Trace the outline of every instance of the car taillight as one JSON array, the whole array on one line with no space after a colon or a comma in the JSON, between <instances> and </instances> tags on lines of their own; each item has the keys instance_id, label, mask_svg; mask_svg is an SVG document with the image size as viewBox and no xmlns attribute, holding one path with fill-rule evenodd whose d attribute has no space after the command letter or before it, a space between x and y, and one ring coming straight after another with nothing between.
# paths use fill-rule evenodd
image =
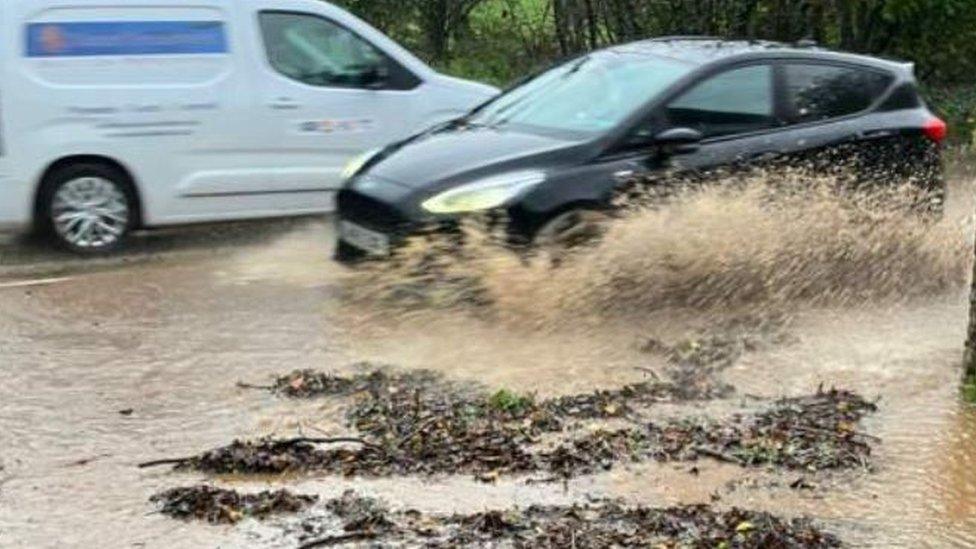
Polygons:
<instances>
[{"instance_id":1,"label":"car taillight","mask_svg":"<svg viewBox=\"0 0 976 549\"><path fill-rule=\"evenodd\" d=\"M940 143L946 139L948 132L948 126L944 121L936 117L934 117L927 122L923 128L923 131L927 137L936 143Z\"/></svg>"}]
</instances>

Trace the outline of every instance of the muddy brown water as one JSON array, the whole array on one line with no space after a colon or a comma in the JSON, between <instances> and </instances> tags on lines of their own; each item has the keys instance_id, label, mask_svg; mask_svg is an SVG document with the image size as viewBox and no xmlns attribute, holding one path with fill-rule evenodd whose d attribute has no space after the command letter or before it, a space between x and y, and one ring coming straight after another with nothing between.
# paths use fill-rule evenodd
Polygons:
<instances>
[{"instance_id":1,"label":"muddy brown water","mask_svg":"<svg viewBox=\"0 0 976 549\"><path fill-rule=\"evenodd\" d=\"M329 222L308 220L263 226L270 237L218 239L201 246L197 236L177 236L144 254L90 264L6 242L0 255L0 541L0 547L294 547L296 542L280 534L290 519L223 527L173 521L154 512L147 499L159 490L208 480L196 475L135 468L138 461L193 454L243 436L344 433L337 405L330 401L290 402L234 387L237 380L260 382L298 367L345 371L353 361L372 360L408 368L429 368L491 387L559 394L614 387L644 378L634 366L659 367L639 346L649 331L678 334L696 323L693 315L648 314L644 319L609 319L601 326L539 333L461 315L447 314L373 322L349 321L350 310L338 304L343 272L328 261ZM965 291L961 285L931 297L904 302L796 308L790 329L796 341L748 354L725 374L741 394L773 398L811 393L822 383L881 397L881 411L867 420L863 428L884 440L876 449L874 473L848 472L816 477L817 490L795 491L786 486L800 476L700 462L695 476L689 464L638 464L560 485L527 484L518 478L487 486L465 477L352 480L329 478L217 479L218 484L251 490L282 486L331 498L351 487L401 506L433 512L474 511L535 503L569 503L597 495L656 506L708 502L767 510L786 516L811 515L854 547L976 547L976 410L957 399L961 348L965 330ZM708 406L736 408L738 400Z\"/></svg>"}]
</instances>

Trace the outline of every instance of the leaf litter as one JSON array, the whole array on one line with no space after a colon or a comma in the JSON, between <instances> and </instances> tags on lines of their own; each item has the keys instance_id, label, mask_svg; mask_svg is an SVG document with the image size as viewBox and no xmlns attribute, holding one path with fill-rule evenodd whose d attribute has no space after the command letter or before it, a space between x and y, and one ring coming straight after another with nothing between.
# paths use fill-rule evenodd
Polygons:
<instances>
[{"instance_id":1,"label":"leaf litter","mask_svg":"<svg viewBox=\"0 0 976 549\"><path fill-rule=\"evenodd\" d=\"M544 399L507 390L492 393L479 386L461 385L427 371L402 372L359 365L364 372L348 377L302 369L280 377L264 388L281 397L301 399L333 397L347 399L346 424L356 434L329 438L239 441L196 456L145 463L213 474L321 473L368 477L469 473L486 482L504 475L541 474L549 481L596 473L632 461L685 462L708 458L748 467L779 467L807 472L868 466L874 438L859 431L859 422L877 406L850 391L820 389L813 395L776 401L763 410L722 419L686 418L649 422L640 413L659 403L699 402L731 396L735 389L716 380L719 374L765 340L736 334L695 338L672 345L650 340L644 350L665 357L670 365L667 382L650 369L653 380L608 390ZM303 521L300 533L305 548L369 542L385 546L598 547L838 547L841 542L806 519L785 520L765 513L697 506L652 509L603 500L569 507L532 507L454 516L431 516L412 510L392 512L381 502L351 492L324 504L330 518L318 516ZM317 499L281 491L250 495L204 487L174 489L152 497L166 515L222 523L307 510Z\"/></svg>"},{"instance_id":2,"label":"leaf litter","mask_svg":"<svg viewBox=\"0 0 976 549\"><path fill-rule=\"evenodd\" d=\"M424 389L459 390L457 386L447 383L442 376L425 370L401 372L385 367L376 367L366 362L352 366L356 368L367 372L346 377L327 372L321 372L309 369L296 370L288 374L277 377L270 386L237 383L240 388L266 390L276 395L297 399L307 399L325 397L342 397L382 388L392 391L415 389Z\"/></svg>"},{"instance_id":3,"label":"leaf litter","mask_svg":"<svg viewBox=\"0 0 976 549\"><path fill-rule=\"evenodd\" d=\"M705 419L683 419L616 430L597 430L583 437L563 442L554 449L541 455L546 468L559 479L608 470L620 462L638 462L652 459L661 462L690 461L709 458L746 467L779 467L793 470L818 471L869 467L872 437L857 431L857 425L866 414L876 410L876 405L851 392L820 389L815 395L778 401L767 410L747 416L739 415L723 422Z\"/></svg>"},{"instance_id":4,"label":"leaf litter","mask_svg":"<svg viewBox=\"0 0 976 549\"><path fill-rule=\"evenodd\" d=\"M851 391L819 389L811 396L776 401L766 410L719 420L693 417L647 423L639 413L656 404L708 400L730 396L734 389L716 380L720 372L771 337L782 338L782 331L775 325L759 338L749 335L756 327L733 326L722 335L690 339L671 346L652 340L644 350L665 355L672 366L669 381L647 381L609 390L544 399L505 390L490 393L478 387L465 387L428 371L395 372L383 367L346 377L305 370L278 377L269 390L292 399L339 396L351 399L345 422L357 434L332 438L240 441L192 457L150 462L142 466L172 465L212 474L273 474L310 472L372 477L441 474L469 474L488 482L505 475L544 474L544 480L559 480L608 470L621 463L655 460L661 462L692 461L708 458L748 467L772 466L804 471L868 467L873 438L857 430L862 417L876 410L876 405ZM627 427L611 427L612 421L629 423ZM583 429L587 422L599 422L594 428Z\"/></svg>"},{"instance_id":5,"label":"leaf litter","mask_svg":"<svg viewBox=\"0 0 976 549\"><path fill-rule=\"evenodd\" d=\"M308 508L318 501L318 496L296 495L287 490L267 491L255 494L242 494L238 492L209 486L195 486L174 488L153 496L150 501L158 505L161 513L173 518L186 520L193 519L205 521L214 524L234 524L246 518L262 519L274 515L296 513Z\"/></svg>"},{"instance_id":6,"label":"leaf litter","mask_svg":"<svg viewBox=\"0 0 976 549\"><path fill-rule=\"evenodd\" d=\"M366 542L384 547L576 547L583 548L622 547L767 548L790 547L825 548L840 547L840 540L805 518L786 520L767 513L746 511L737 508L721 511L705 504L657 509L639 506L633 507L618 501L600 500L569 506L537 506L485 511L471 514L429 515L416 510L393 510L382 500L362 496L351 490L320 505L318 496L294 494L287 489L250 494L202 485L171 489L149 498L163 515L182 520L198 520L213 524L235 524L246 518L262 520L281 515L305 513L298 523L283 523L286 537L297 537L302 549Z\"/></svg>"},{"instance_id":7,"label":"leaf litter","mask_svg":"<svg viewBox=\"0 0 976 549\"><path fill-rule=\"evenodd\" d=\"M769 514L735 509L721 511L705 505L659 509L629 506L617 501L601 500L570 506L538 506L486 511L472 514L430 515L414 510L392 511L384 502L349 491L327 503L328 514L313 516L302 521L297 529L302 549L368 541L377 546L392 547L565 547L592 548L615 547L767 548L792 547L829 548L841 546L838 538L820 529L809 519L784 520Z\"/></svg>"},{"instance_id":8,"label":"leaf litter","mask_svg":"<svg viewBox=\"0 0 976 549\"><path fill-rule=\"evenodd\" d=\"M315 473L374 477L443 474L469 474L488 482L505 475L544 474L544 480L559 480L608 470L621 463L655 460L661 462L690 461L707 457L748 467L772 466L811 471L868 466L873 438L857 430L862 417L876 410L876 405L849 391L819 389L815 395L777 401L766 410L724 419L684 418L651 423L641 420L638 412L657 403L715 398L717 384L706 382L690 387L659 381L637 383L617 389L545 399L506 391L492 392L459 389L432 373L391 374L379 369L353 378L328 377L331 385L353 400L346 414L346 424L357 432L353 437L241 440L196 456L145 463L143 467L166 465L213 474L252 474ZM631 426L611 428L609 421L626 422ZM603 422L584 430L585 422Z\"/></svg>"}]
</instances>

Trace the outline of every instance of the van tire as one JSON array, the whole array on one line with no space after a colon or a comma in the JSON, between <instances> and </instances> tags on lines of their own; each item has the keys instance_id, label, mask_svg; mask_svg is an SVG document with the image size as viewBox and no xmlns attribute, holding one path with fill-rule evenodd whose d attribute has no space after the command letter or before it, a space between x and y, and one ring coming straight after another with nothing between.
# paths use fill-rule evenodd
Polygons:
<instances>
[{"instance_id":1,"label":"van tire","mask_svg":"<svg viewBox=\"0 0 976 549\"><path fill-rule=\"evenodd\" d=\"M138 202L128 174L115 166L94 162L83 162L56 168L44 178L38 200L37 223L42 232L58 246L75 254L92 256L103 255L116 251L123 246L138 220Z\"/></svg>"}]
</instances>

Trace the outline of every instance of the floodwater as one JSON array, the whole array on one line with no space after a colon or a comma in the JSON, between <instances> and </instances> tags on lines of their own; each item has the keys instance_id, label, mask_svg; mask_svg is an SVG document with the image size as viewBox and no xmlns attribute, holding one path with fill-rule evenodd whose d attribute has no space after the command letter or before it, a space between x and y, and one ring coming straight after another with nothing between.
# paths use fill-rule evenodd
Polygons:
<instances>
[{"instance_id":1,"label":"floodwater","mask_svg":"<svg viewBox=\"0 0 976 549\"><path fill-rule=\"evenodd\" d=\"M140 461L189 455L239 439L271 435L342 433L341 413L332 402L289 402L234 386L238 380L259 383L299 367L347 372L352 364L362 360L441 371L454 379L548 395L613 387L642 379L642 369L662 366L639 350L646 337L676 335L701 327L710 303L693 300L699 306L602 317L598 325L591 322L592 309L605 310L605 293L584 292L556 306L546 294L527 299L526 281L507 270L494 285L522 292L499 319L436 311L419 314L366 314L344 301L349 275L328 261L329 222L313 220L245 224L226 230L192 229L155 235L121 258L88 262L67 258L15 240L0 245L0 547L293 547L295 542L280 535L289 519L224 527L174 521L155 513L147 498L164 489L208 480L197 475L136 468ZM876 447L874 472L858 471L811 477L819 486L808 492L787 487L800 474L753 471L703 461L693 476L690 464L620 466L611 472L558 485L525 484L520 478L485 486L469 478L354 480L325 478L216 481L250 491L278 485L328 497L352 487L398 505L436 512L474 511L535 503L566 503L604 495L655 506L710 502L772 511L785 516L810 515L854 547L976 547L976 410L958 400L959 365L967 315L965 285L954 271L925 295L893 300L871 295L857 303L829 301L790 305L790 342L750 353L724 374L741 396L710 407L733 410L751 395L770 398L808 394L824 383L880 397L880 411L866 420L863 430L884 440ZM910 266L928 278L960 266L928 251ZM518 316L541 308L558 311L558 330L528 330L538 319ZM958 216L970 206L967 183ZM959 254L958 242L939 249ZM723 265L741 263L719 253ZM879 276L899 267L890 263ZM912 294L894 284L891 291ZM699 413L698 409L661 412Z\"/></svg>"}]
</instances>

